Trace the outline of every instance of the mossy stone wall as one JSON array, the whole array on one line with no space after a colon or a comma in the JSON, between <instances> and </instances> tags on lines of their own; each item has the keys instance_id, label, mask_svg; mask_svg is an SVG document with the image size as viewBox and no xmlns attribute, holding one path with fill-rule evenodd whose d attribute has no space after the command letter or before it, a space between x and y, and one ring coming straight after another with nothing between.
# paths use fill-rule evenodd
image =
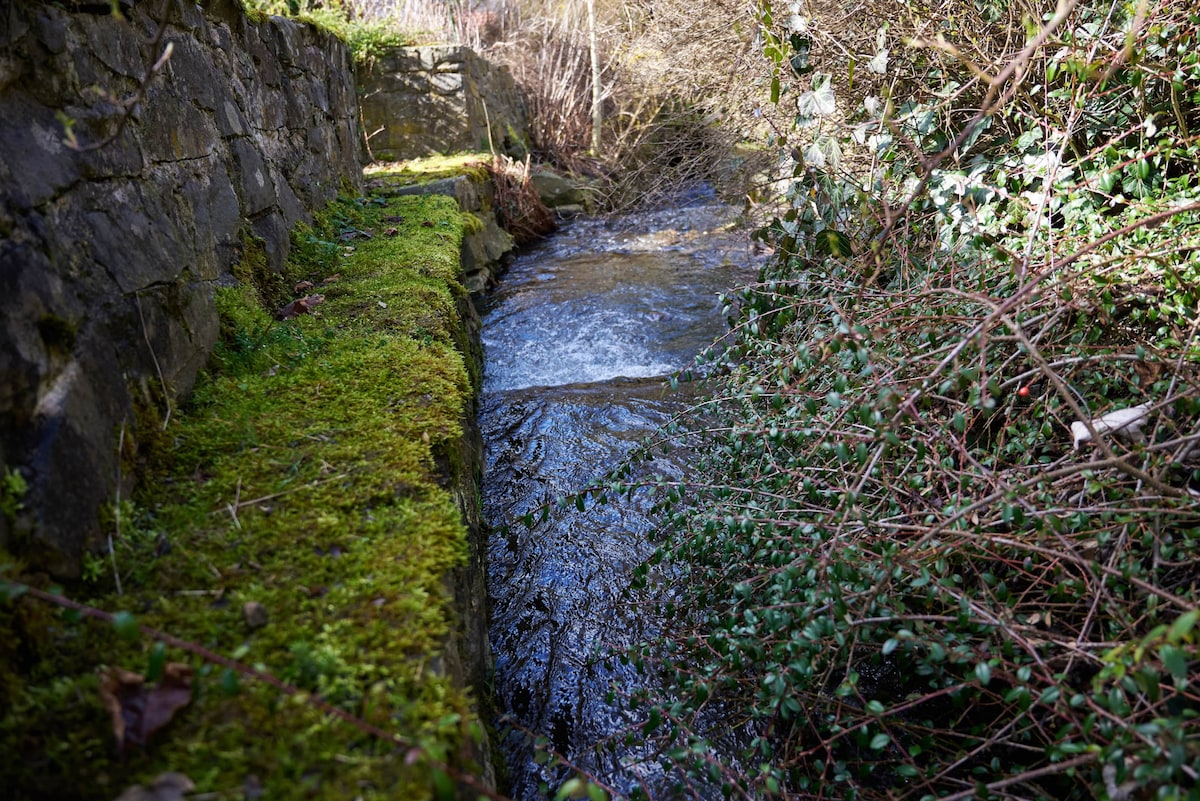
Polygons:
<instances>
[{"instance_id":1,"label":"mossy stone wall","mask_svg":"<svg viewBox=\"0 0 1200 801\"><path fill-rule=\"evenodd\" d=\"M306 694L312 693L388 734L376 737L264 682L222 673L196 654L169 647L163 657L196 668L190 703L144 745L120 752L97 685L105 665L147 675L156 650L150 637L124 638L106 623L58 618L44 602L27 596L0 606L0 748L0 783L14 799L105 800L168 771L185 774L200 792L227 799L257 792L271 799L427 799L439 796L437 762L448 767L461 787L466 776L479 788L494 785L481 695L489 667L481 498L482 444L475 420L482 367L477 314L461 281L462 212L450 197L344 199L320 215L317 226L297 228L287 278L322 297L307 314L278 321L275 301L248 282L218 290L222 336L189 404L176 412L149 465L153 476L122 508L123 530L113 559L125 579L118 593L107 561L68 594L101 609L131 613L139 623L257 666Z\"/></svg>"},{"instance_id":2,"label":"mossy stone wall","mask_svg":"<svg viewBox=\"0 0 1200 801\"><path fill-rule=\"evenodd\" d=\"M368 147L373 158L384 161L415 158L466 151L497 151L523 160L528 152L528 120L524 101L509 70L486 61L468 47L453 45L393 48L364 65L361 77L361 106Z\"/></svg>"},{"instance_id":3,"label":"mossy stone wall","mask_svg":"<svg viewBox=\"0 0 1200 801\"><path fill-rule=\"evenodd\" d=\"M62 577L78 576L86 546L102 537L100 510L130 491L142 446L190 388L218 338L214 288L232 281L231 268L251 252L261 279L284 268L291 228L346 187L360 186L360 135L351 58L345 45L327 32L280 18L250 21L236 0L120 3L125 19L114 17L109 2L56 4L14 0L0 12L0 397L0 466L19 473L27 487L14 514L0 515L0 546ZM125 99L134 97L160 51L150 47L160 28L172 54L123 123ZM96 150L78 151L64 143L69 129L83 148L116 137Z\"/></svg>"}]
</instances>

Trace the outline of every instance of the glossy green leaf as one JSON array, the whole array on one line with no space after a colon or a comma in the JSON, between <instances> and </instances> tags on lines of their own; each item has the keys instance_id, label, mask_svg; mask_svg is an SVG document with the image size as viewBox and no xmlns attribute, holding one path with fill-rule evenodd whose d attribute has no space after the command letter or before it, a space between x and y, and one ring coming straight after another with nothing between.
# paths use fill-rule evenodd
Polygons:
<instances>
[{"instance_id":1,"label":"glossy green leaf","mask_svg":"<svg viewBox=\"0 0 1200 801\"><path fill-rule=\"evenodd\" d=\"M826 228L816 234L815 243L818 252L838 258L847 258L853 255L853 246L851 240L843 233L831 228Z\"/></svg>"},{"instance_id":2,"label":"glossy green leaf","mask_svg":"<svg viewBox=\"0 0 1200 801\"><path fill-rule=\"evenodd\" d=\"M139 625L134 615L126 611L116 613L113 617L112 623L118 635L127 640L133 641L137 639L140 635Z\"/></svg>"}]
</instances>

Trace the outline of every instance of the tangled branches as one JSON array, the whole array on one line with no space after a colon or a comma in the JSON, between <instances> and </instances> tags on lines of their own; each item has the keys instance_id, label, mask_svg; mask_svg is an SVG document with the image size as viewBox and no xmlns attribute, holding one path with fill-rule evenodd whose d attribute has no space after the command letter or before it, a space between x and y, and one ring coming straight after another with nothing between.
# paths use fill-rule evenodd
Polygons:
<instances>
[{"instance_id":1,"label":"tangled branches","mask_svg":"<svg viewBox=\"0 0 1200 801\"><path fill-rule=\"evenodd\" d=\"M542 238L554 230L556 224L552 214L543 203L531 182L529 159L522 163L497 153L486 166L492 177L496 195L496 208L502 227L511 234L518 245L528 244Z\"/></svg>"},{"instance_id":2,"label":"tangled branches","mask_svg":"<svg viewBox=\"0 0 1200 801\"><path fill-rule=\"evenodd\" d=\"M1169 766L1163 738L1193 742L1195 693L1188 682L1196 604L1200 471L1200 369L1180 354L1088 343L1102 324L1047 294L999 314L1004 294L964 293L936 276L905 294L861 291L830 276L799 286L778 281L754 287L746 300L764 310L743 324L742 361L753 368L736 376L722 401L732 424L709 464L735 465L723 490L701 496L713 506L676 542L675 561L694 565L691 588L720 612L689 631L706 667L676 676L684 687L719 679L712 691L729 703L752 703L762 726L756 748L801 792L838 779L910 794L974 792L974 782L1002 781L1018 796L1068 797L1080 756L1112 766L1121 782L1153 770L1171 782L1190 782L1188 766ZM1074 451L1067 431L1072 419L1149 401L1153 422L1142 443L1100 438L1096 451Z\"/></svg>"},{"instance_id":3,"label":"tangled branches","mask_svg":"<svg viewBox=\"0 0 1200 801\"><path fill-rule=\"evenodd\" d=\"M730 368L715 388L703 476L687 495L663 500L677 526L660 553L686 572L670 603L689 612L665 651L642 653L670 679L673 699L656 707L664 754L742 797L1000 798L1181 797L1200 780L1200 699L1193 681L1200 629L1200 203L1188 175L1200 159L1190 128L1195 106L1172 108L1172 98L1196 97L1200 67L1163 43L1196 40L1198 19L1179 12L1153 17L1067 2L1048 24L978 75L956 63L882 112L833 112L830 75L799 96L801 137L786 212L761 234L777 251L761 280L732 299L740 309L728 349L712 355ZM1132 406L1147 412L1140 433L1106 431L1099 417ZM790 22L767 46L809 49L810 21ZM1046 85L1036 108L1025 84L1036 64ZM870 145L852 172L839 157L857 143ZM1128 43L1155 58L1130 68Z\"/></svg>"}]
</instances>

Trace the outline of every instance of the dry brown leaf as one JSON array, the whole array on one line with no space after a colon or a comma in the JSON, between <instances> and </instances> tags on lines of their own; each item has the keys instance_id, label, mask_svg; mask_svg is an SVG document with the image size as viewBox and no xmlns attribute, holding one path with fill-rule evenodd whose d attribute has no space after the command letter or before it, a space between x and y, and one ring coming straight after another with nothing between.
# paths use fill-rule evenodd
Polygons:
<instances>
[{"instance_id":1,"label":"dry brown leaf","mask_svg":"<svg viewBox=\"0 0 1200 801\"><path fill-rule=\"evenodd\" d=\"M296 284L293 291L298 294L302 292L307 292L307 290L314 288L315 284L313 282L305 280Z\"/></svg>"},{"instance_id":2,"label":"dry brown leaf","mask_svg":"<svg viewBox=\"0 0 1200 801\"><path fill-rule=\"evenodd\" d=\"M276 319L280 321L288 320L311 312L311 309L325 300L324 295L314 294L295 300L278 310L276 314Z\"/></svg>"},{"instance_id":3,"label":"dry brown leaf","mask_svg":"<svg viewBox=\"0 0 1200 801\"><path fill-rule=\"evenodd\" d=\"M123 747L126 734L126 720L123 710L122 698L139 692L144 680L142 676L119 667L111 667L101 676L100 693L103 706L109 713L112 720L113 729L119 749Z\"/></svg>"},{"instance_id":4,"label":"dry brown leaf","mask_svg":"<svg viewBox=\"0 0 1200 801\"><path fill-rule=\"evenodd\" d=\"M171 662L164 667L162 679L155 685L147 687L143 676L117 667L110 668L102 675L100 689L102 703L110 715L119 750L124 751L129 745L143 747L154 733L166 726L178 711L190 703L193 668L187 664Z\"/></svg>"},{"instance_id":5,"label":"dry brown leaf","mask_svg":"<svg viewBox=\"0 0 1200 801\"><path fill-rule=\"evenodd\" d=\"M303 314L308 313L307 298L301 298L291 302L278 310L275 316L277 320L282 321L288 320Z\"/></svg>"},{"instance_id":6,"label":"dry brown leaf","mask_svg":"<svg viewBox=\"0 0 1200 801\"><path fill-rule=\"evenodd\" d=\"M396 237L399 233L399 229L395 227L391 227L385 230L385 236L392 237Z\"/></svg>"},{"instance_id":7,"label":"dry brown leaf","mask_svg":"<svg viewBox=\"0 0 1200 801\"><path fill-rule=\"evenodd\" d=\"M323 285L327 285L339 281L342 277L339 272L324 279L322 282Z\"/></svg>"}]
</instances>

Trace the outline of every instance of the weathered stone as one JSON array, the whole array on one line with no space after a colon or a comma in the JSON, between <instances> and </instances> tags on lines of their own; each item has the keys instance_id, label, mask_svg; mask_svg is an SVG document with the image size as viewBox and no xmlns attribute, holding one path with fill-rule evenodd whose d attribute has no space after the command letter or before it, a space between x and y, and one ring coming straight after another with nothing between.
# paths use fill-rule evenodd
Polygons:
<instances>
[{"instance_id":1,"label":"weathered stone","mask_svg":"<svg viewBox=\"0 0 1200 801\"><path fill-rule=\"evenodd\" d=\"M243 212L247 216L256 215L274 204L276 195L275 186L260 150L249 139L239 138L230 142L230 150L233 156L237 179L237 186Z\"/></svg>"},{"instance_id":2,"label":"weathered stone","mask_svg":"<svg viewBox=\"0 0 1200 801\"><path fill-rule=\"evenodd\" d=\"M111 73L127 77L135 81L141 81L144 77L146 66L145 61L140 52L136 39L138 35L132 26L123 26L113 30L111 35L99 38L84 52L96 60Z\"/></svg>"},{"instance_id":3,"label":"weathered stone","mask_svg":"<svg viewBox=\"0 0 1200 801\"><path fill-rule=\"evenodd\" d=\"M172 42L173 48L171 57L165 66L162 75L163 84L171 89L182 102L191 102L208 111L214 110L224 98L220 98L222 80L214 66L213 52L208 48L207 43L190 37L180 37Z\"/></svg>"},{"instance_id":4,"label":"weathered stone","mask_svg":"<svg viewBox=\"0 0 1200 801\"><path fill-rule=\"evenodd\" d=\"M217 108L215 117L220 132L223 137L241 136L248 133L248 122L239 108L230 99L224 99Z\"/></svg>"},{"instance_id":5,"label":"weathered stone","mask_svg":"<svg viewBox=\"0 0 1200 801\"><path fill-rule=\"evenodd\" d=\"M55 120L52 110L32 102L29 98L17 96L11 103L4 104L0 119L0 151L5 155L0 160L0 197L23 209L41 205L78 179L78 156L63 145L61 127Z\"/></svg>"},{"instance_id":6,"label":"weathered stone","mask_svg":"<svg viewBox=\"0 0 1200 801\"><path fill-rule=\"evenodd\" d=\"M0 91L1 91L20 78L23 71L21 61L11 54L5 53L0 53Z\"/></svg>"},{"instance_id":7,"label":"weathered stone","mask_svg":"<svg viewBox=\"0 0 1200 801\"><path fill-rule=\"evenodd\" d=\"M462 244L461 259L464 275L464 284L471 294L480 294L495 285L498 271L503 268L504 261L514 249L514 242L511 235L498 225L493 212L480 215L482 223L482 230L465 235Z\"/></svg>"},{"instance_id":8,"label":"weathered stone","mask_svg":"<svg viewBox=\"0 0 1200 801\"><path fill-rule=\"evenodd\" d=\"M581 204L572 204L566 205L558 206L553 209L555 216L560 219L570 219L582 215L587 212L585 206Z\"/></svg>"},{"instance_id":9,"label":"weathered stone","mask_svg":"<svg viewBox=\"0 0 1200 801\"><path fill-rule=\"evenodd\" d=\"M178 194L186 203L193 221L195 236L193 248L195 255L194 269L201 281L217 280L237 256L237 235L242 222L238 199L223 161L214 159L207 169L200 170L183 180Z\"/></svg>"},{"instance_id":10,"label":"weathered stone","mask_svg":"<svg viewBox=\"0 0 1200 801\"><path fill-rule=\"evenodd\" d=\"M460 257L463 274L463 283L471 294L477 295L494 286L515 246L512 236L498 224L494 210L495 201L493 184L490 180L480 180L468 175L459 175L417 184L380 186L373 190L382 195L422 195L439 194L454 198L462 211L471 214L476 223L468 225L463 238Z\"/></svg>"},{"instance_id":11,"label":"weathered stone","mask_svg":"<svg viewBox=\"0 0 1200 801\"><path fill-rule=\"evenodd\" d=\"M149 91L139 122L138 128L142 135L147 159L156 162L167 162L205 157L214 152L221 137L212 116L171 92L161 89Z\"/></svg>"},{"instance_id":12,"label":"weathered stone","mask_svg":"<svg viewBox=\"0 0 1200 801\"><path fill-rule=\"evenodd\" d=\"M429 82L432 90L439 94L447 95L461 92L463 88L463 75L458 72L440 72L432 75Z\"/></svg>"},{"instance_id":13,"label":"weathered stone","mask_svg":"<svg viewBox=\"0 0 1200 801\"><path fill-rule=\"evenodd\" d=\"M266 609L261 603L251 601L245 603L242 609L243 617L247 625L251 629L258 629L266 626L269 621L268 613Z\"/></svg>"},{"instance_id":14,"label":"weathered stone","mask_svg":"<svg viewBox=\"0 0 1200 801\"><path fill-rule=\"evenodd\" d=\"M544 205L552 209L564 206L582 206L586 200L585 191L574 181L546 167L540 167L533 171L530 177L531 183L541 199Z\"/></svg>"},{"instance_id":15,"label":"weathered stone","mask_svg":"<svg viewBox=\"0 0 1200 801\"><path fill-rule=\"evenodd\" d=\"M285 267L288 254L290 250L289 232L291 227L281 213L274 211L253 221L251 226L254 233L263 243L263 248L269 268L275 272L282 272Z\"/></svg>"},{"instance_id":16,"label":"weathered stone","mask_svg":"<svg viewBox=\"0 0 1200 801\"><path fill-rule=\"evenodd\" d=\"M489 149L492 145L512 156L524 157L527 120L525 104L509 71L486 62L468 48L457 46L430 46L417 48L396 48L382 55L363 72L361 107L371 150L378 157L384 154L389 158L406 159L440 153Z\"/></svg>"},{"instance_id":17,"label":"weathered stone","mask_svg":"<svg viewBox=\"0 0 1200 801\"><path fill-rule=\"evenodd\" d=\"M272 268L283 268L291 227L342 187L360 182L356 96L347 48L328 34L276 17L258 25L247 20L235 0L215 0L202 6L186 0L132 4L121 21L109 14L74 13L51 4L19 1L3 12L0 93L0 294L0 468L19 471L29 486L16 519L0 515L0 547L18 550L29 564L66 576L77 575L84 549L101 535L99 510L116 497L119 435L132 448L140 414L158 414L188 392L218 337L213 284L229 283L244 229L256 232ZM164 18L173 54L115 140L87 153L67 148L59 110L78 120L73 131L85 148L115 133L124 113L109 97L130 95L146 72L150 41Z\"/></svg>"},{"instance_id":18,"label":"weathered stone","mask_svg":"<svg viewBox=\"0 0 1200 801\"><path fill-rule=\"evenodd\" d=\"M443 195L455 198L462 210L466 211L475 211L480 208L481 198L478 184L469 177L464 175L459 175L416 184L407 185L386 189L385 193L398 196L415 195Z\"/></svg>"}]
</instances>

